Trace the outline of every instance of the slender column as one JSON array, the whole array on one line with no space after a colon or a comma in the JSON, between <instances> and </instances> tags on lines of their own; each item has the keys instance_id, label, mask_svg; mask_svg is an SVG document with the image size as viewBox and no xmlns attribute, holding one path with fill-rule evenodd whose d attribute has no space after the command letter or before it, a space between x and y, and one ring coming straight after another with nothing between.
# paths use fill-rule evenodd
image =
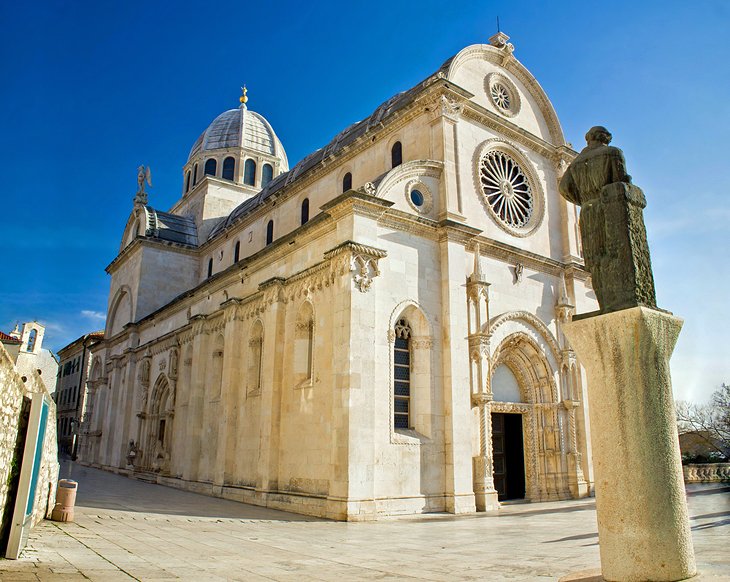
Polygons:
<instances>
[{"instance_id":1,"label":"slender column","mask_svg":"<svg viewBox=\"0 0 730 582\"><path fill-rule=\"evenodd\" d=\"M469 354L462 340L468 332L468 317L464 309L467 300L464 288L465 236L474 236L475 231L452 223L442 223L443 229L439 240L440 252L443 336L442 341L443 389L445 420L445 471L446 479L445 490L447 511L454 513L465 513L475 511L473 464L468 461L472 456L471 426L463 421L470 416L470 396L466 388L469 384Z\"/></svg>"},{"instance_id":2,"label":"slender column","mask_svg":"<svg viewBox=\"0 0 730 582\"><path fill-rule=\"evenodd\" d=\"M674 581L691 577L696 570L686 502L670 376L669 361L683 321L665 312L643 307L635 307L570 322L564 330L588 374L589 409L593 438L592 448L596 483L596 501L602 573L606 580L627 582L639 580Z\"/></svg>"},{"instance_id":3,"label":"slender column","mask_svg":"<svg viewBox=\"0 0 730 582\"><path fill-rule=\"evenodd\" d=\"M197 481L199 476L199 466L203 432L202 420L205 388L207 333L204 329L204 315L195 315L193 319L193 344L192 365L189 388L188 424L189 446L186 457L186 462L183 472L183 478L190 481Z\"/></svg>"},{"instance_id":4,"label":"slender column","mask_svg":"<svg viewBox=\"0 0 730 582\"><path fill-rule=\"evenodd\" d=\"M577 437L576 410L582 405L578 399L579 389L574 384L575 378L572 371L577 364L575 354L571 348L562 328L571 322L576 309L569 298L566 281L563 273L561 273L559 295L555 309L557 324L557 337L561 350L561 371L560 375L562 404L565 409L568 423L567 454L567 461L568 485L571 495L575 498L585 497L589 494L588 485L585 479L582 464L582 455L578 448Z\"/></svg>"},{"instance_id":5,"label":"slender column","mask_svg":"<svg viewBox=\"0 0 730 582\"><path fill-rule=\"evenodd\" d=\"M491 365L489 335L483 332L483 327L489 323L489 285L481 269L480 247L477 243L474 250L474 269L472 275L467 278L467 291L468 325L469 332L468 339L470 361L472 406L478 408L479 426L479 454L473 457L473 476L476 507L478 511L485 511L499 508L498 496L493 479L492 431L491 420L491 403L493 399L491 384Z\"/></svg>"},{"instance_id":6,"label":"slender column","mask_svg":"<svg viewBox=\"0 0 730 582\"><path fill-rule=\"evenodd\" d=\"M264 292L264 302L266 306L260 375L261 381L260 447L258 465L257 491L273 492L278 490L278 467L280 435L279 430L281 414L281 378L283 367L283 355L284 343L278 340L283 337L284 304L282 300L282 279L272 279L261 284L259 289Z\"/></svg>"},{"instance_id":7,"label":"slender column","mask_svg":"<svg viewBox=\"0 0 730 582\"><path fill-rule=\"evenodd\" d=\"M234 303L230 303L227 307L225 315L226 319L226 325L224 333L224 341L221 395L221 412L213 482L217 485L221 486L232 481L234 463L236 431L236 426L238 415L238 403L242 382L242 378L240 350L240 339L243 335L243 322L236 318L236 308Z\"/></svg>"}]
</instances>

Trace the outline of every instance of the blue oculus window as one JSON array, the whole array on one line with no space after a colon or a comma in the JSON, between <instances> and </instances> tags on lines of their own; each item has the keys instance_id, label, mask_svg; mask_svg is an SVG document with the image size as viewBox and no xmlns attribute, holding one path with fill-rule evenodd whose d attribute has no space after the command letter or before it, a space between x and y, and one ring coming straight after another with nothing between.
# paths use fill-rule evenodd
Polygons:
<instances>
[{"instance_id":1,"label":"blue oculus window","mask_svg":"<svg viewBox=\"0 0 730 582\"><path fill-rule=\"evenodd\" d=\"M418 189L413 189L410 194L410 198L412 202L415 206L420 207L424 204L424 197L421 191L417 190Z\"/></svg>"}]
</instances>

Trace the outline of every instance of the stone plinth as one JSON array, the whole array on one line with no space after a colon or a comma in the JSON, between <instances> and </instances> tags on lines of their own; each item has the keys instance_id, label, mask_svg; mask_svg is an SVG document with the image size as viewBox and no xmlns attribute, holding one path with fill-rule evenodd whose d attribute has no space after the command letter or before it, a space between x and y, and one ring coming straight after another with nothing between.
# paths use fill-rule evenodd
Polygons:
<instances>
[{"instance_id":1,"label":"stone plinth","mask_svg":"<svg viewBox=\"0 0 730 582\"><path fill-rule=\"evenodd\" d=\"M604 578L609 581L677 581L693 576L696 572L694 554L689 525L670 376L669 360L682 325L682 320L667 313L642 307L637 307L578 320L565 325L564 332L588 374L588 398L591 428L601 566Z\"/></svg>"}]
</instances>

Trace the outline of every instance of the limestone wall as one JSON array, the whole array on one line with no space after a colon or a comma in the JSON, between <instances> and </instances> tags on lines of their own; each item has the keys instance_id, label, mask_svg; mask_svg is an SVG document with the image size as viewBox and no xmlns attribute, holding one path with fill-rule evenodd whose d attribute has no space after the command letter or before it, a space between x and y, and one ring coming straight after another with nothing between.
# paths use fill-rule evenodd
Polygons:
<instances>
[{"instance_id":1,"label":"limestone wall","mask_svg":"<svg viewBox=\"0 0 730 582\"><path fill-rule=\"evenodd\" d=\"M9 519L14 508L13 500L9 498L9 485L11 474L17 470L18 461L14 460L23 396L33 393L49 393L37 373L28 377L25 383L21 379L4 347L0 346L0 512L3 524ZM45 436L40 474L36 495L36 500L32 523L36 524L45 517L47 512L52 508L58 476L56 429L56 406L49 396L50 406Z\"/></svg>"}]
</instances>

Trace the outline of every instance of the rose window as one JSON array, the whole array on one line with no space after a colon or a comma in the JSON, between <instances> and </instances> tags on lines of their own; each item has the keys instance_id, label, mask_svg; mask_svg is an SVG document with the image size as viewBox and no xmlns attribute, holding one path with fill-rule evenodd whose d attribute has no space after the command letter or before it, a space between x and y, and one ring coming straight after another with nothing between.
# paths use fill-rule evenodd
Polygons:
<instances>
[{"instance_id":1,"label":"rose window","mask_svg":"<svg viewBox=\"0 0 730 582\"><path fill-rule=\"evenodd\" d=\"M526 176L516 162L508 155L500 151L490 151L483 156L480 168L480 181L487 202L491 209L498 218L508 226L517 228L524 227L529 221L533 212L533 198L530 185Z\"/></svg>"},{"instance_id":2,"label":"rose window","mask_svg":"<svg viewBox=\"0 0 730 582\"><path fill-rule=\"evenodd\" d=\"M508 90L505 86L500 83L494 83L491 88L491 95L494 102L498 107L506 111L510 110L511 103L510 94Z\"/></svg>"}]
</instances>

